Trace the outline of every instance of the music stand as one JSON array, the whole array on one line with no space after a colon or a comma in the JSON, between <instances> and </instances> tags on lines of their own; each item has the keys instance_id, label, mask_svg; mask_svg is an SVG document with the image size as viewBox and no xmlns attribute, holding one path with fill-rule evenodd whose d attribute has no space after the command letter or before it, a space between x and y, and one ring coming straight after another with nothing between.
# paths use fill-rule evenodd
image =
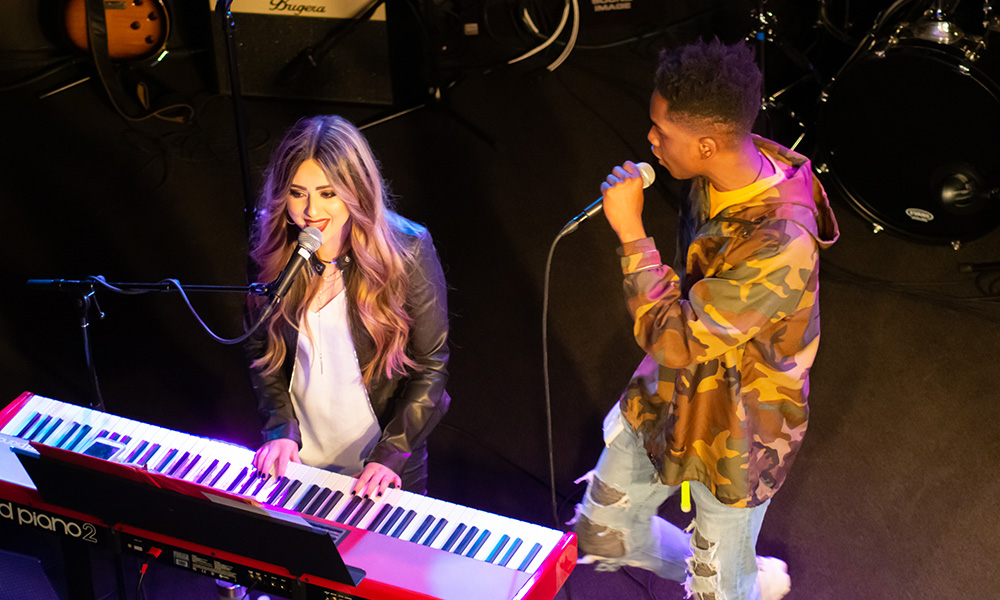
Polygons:
<instances>
[{"instance_id":1,"label":"music stand","mask_svg":"<svg viewBox=\"0 0 1000 600\"><path fill-rule=\"evenodd\" d=\"M114 528L136 529L233 554L263 563L283 567L295 577L308 574L353 587L359 585L365 574L363 570L345 565L336 545L350 533L347 529L315 527L300 517L268 510L244 498L125 465L32 442L37 453L18 448L12 448L45 502L97 517ZM200 495L190 492L200 487Z\"/></svg>"}]
</instances>

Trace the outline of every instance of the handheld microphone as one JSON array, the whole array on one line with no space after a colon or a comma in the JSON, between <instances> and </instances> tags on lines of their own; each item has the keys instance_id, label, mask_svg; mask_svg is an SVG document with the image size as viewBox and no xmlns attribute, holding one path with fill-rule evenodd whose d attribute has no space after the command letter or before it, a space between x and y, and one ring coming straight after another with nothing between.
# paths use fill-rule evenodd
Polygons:
<instances>
[{"instance_id":1,"label":"handheld microphone","mask_svg":"<svg viewBox=\"0 0 1000 600\"><path fill-rule=\"evenodd\" d=\"M603 196L591 204L580 214L575 217L563 227L559 235L561 236L575 231L579 224L600 212L603 208ZM640 172L643 184L643 189L647 188L655 181L655 173L654 169L649 163L641 162L636 165Z\"/></svg>"},{"instance_id":2,"label":"handheld microphone","mask_svg":"<svg viewBox=\"0 0 1000 600\"><path fill-rule=\"evenodd\" d=\"M310 258L322 245L322 234L317 227L305 227L299 234L297 246L285 268L279 275L275 281L268 286L267 291L270 306L278 304L283 297L287 293L297 274Z\"/></svg>"}]
</instances>

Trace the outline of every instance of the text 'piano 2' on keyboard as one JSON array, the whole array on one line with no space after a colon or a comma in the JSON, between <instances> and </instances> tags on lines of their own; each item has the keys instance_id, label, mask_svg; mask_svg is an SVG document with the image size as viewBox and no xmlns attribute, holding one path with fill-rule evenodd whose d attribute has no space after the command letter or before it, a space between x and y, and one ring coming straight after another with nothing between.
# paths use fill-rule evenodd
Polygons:
<instances>
[{"instance_id":1,"label":"text 'piano 2' on keyboard","mask_svg":"<svg viewBox=\"0 0 1000 600\"><path fill-rule=\"evenodd\" d=\"M293 462L282 479L257 477L251 465L253 451L241 446L170 430L25 392L0 412L0 516L22 525L38 527L41 516L54 533L72 534L86 527L112 530L122 537L121 546L136 552L147 552L152 545L163 551L158 561L293 598L338 599L551 600L569 575L578 557L574 534L391 488L382 498L364 498L350 494L355 479ZM157 531L130 507L124 516L89 513L78 506L60 506L44 496L45 488L34 485L14 455L14 449L75 458L83 467L100 469L128 479L143 479L140 491L147 494L155 488L256 511L303 528L329 533L346 566L364 575L357 585L340 583L286 566L281 560L261 561L259 556L241 554L234 545L177 538L177 530ZM269 551L294 556L298 548L273 549ZM34 518L14 518L30 511Z\"/></svg>"}]
</instances>

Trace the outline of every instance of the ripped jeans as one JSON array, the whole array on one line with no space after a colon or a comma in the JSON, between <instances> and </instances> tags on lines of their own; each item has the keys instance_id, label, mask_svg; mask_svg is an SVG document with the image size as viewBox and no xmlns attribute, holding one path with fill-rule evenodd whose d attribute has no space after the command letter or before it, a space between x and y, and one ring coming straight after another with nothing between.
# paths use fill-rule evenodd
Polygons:
<instances>
[{"instance_id":1,"label":"ripped jeans","mask_svg":"<svg viewBox=\"0 0 1000 600\"><path fill-rule=\"evenodd\" d=\"M720 503L702 483L692 481L690 485L692 498L697 509L695 518L685 532L657 515L659 506L680 487L662 485L635 431L625 422L616 406L605 421L605 447L595 469L586 475L588 486L582 502L578 507L574 526L583 563L596 562L598 570L616 570L622 566L636 566L653 572L666 579L684 582L689 596L701 600L759 600L755 545L769 501L753 508L736 508Z\"/></svg>"}]
</instances>

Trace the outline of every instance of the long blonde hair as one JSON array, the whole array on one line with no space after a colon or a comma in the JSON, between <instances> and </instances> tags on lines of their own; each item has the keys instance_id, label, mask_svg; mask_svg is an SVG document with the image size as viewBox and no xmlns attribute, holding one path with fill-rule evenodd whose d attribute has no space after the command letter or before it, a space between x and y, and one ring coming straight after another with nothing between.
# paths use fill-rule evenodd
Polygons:
<instances>
[{"instance_id":1,"label":"long blonde hair","mask_svg":"<svg viewBox=\"0 0 1000 600\"><path fill-rule=\"evenodd\" d=\"M358 129L342 117L327 115L302 119L290 128L276 149L265 172L265 181L252 234L250 255L259 269L258 281L273 281L288 262L295 247L300 229L288 219L287 204L291 184L301 164L311 159L320 166L340 200L344 202L350 215L348 245L354 256L345 285L351 307L356 307L362 324L374 341L376 351L373 360L360 366L366 388L380 373L388 377L417 367L406 352L412 319L404 308L409 282L404 263L412 258L392 222L399 218L391 209L389 195L370 147ZM263 325L267 335L266 353L252 364L270 374L281 367L288 353L282 332L288 325L296 329L320 286L320 279L309 269L303 269L282 302ZM259 309L263 299L251 297L251 309Z\"/></svg>"}]
</instances>

